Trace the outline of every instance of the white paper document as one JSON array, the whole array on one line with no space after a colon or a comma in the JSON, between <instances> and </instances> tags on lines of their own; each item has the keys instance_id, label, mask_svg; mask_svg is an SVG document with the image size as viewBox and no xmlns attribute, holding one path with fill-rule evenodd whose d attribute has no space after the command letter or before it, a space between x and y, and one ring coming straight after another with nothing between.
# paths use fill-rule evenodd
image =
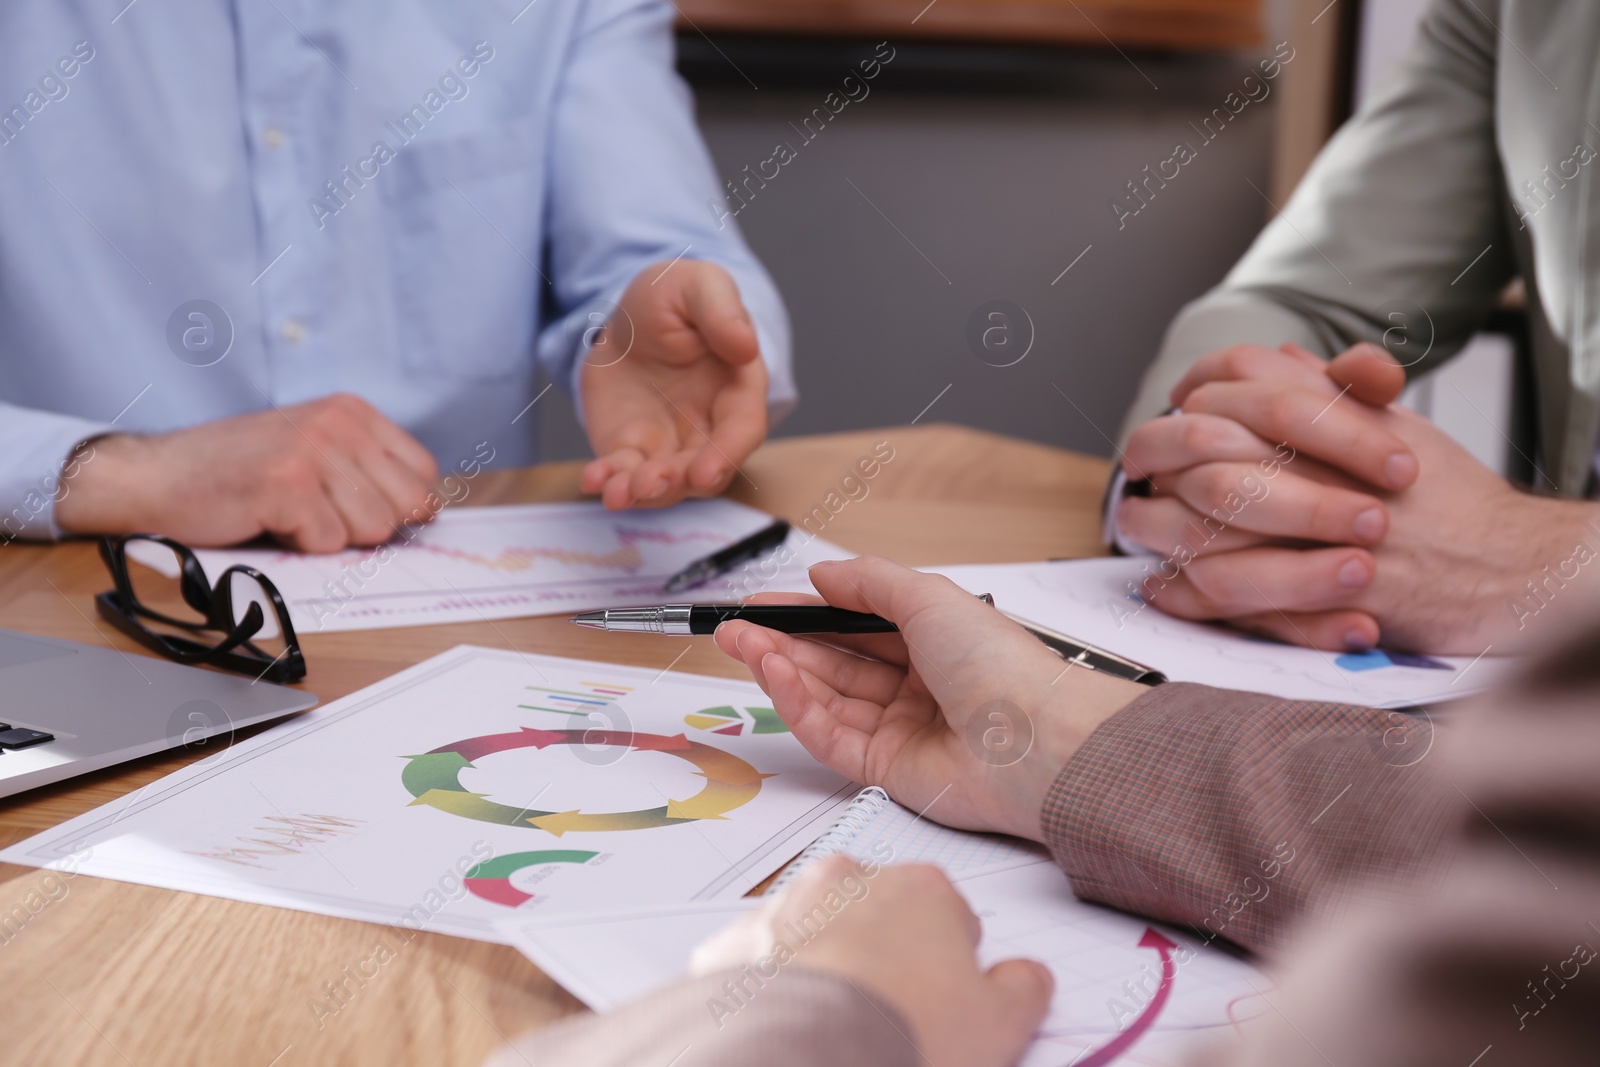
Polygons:
<instances>
[{"instance_id":1,"label":"white paper document","mask_svg":"<svg viewBox=\"0 0 1600 1067\"><path fill-rule=\"evenodd\" d=\"M688 500L669 508L610 512L597 502L444 508L428 526L410 527L385 546L316 556L273 548L198 550L197 556L213 581L230 565L249 564L268 576L286 599L293 624L300 634L500 619L661 602L663 582L685 566L767 526L773 517L727 499ZM814 592L805 571L812 564L853 554L797 528L783 547L691 592L698 602L732 601L762 591ZM170 556L152 555L133 546L131 557L173 565Z\"/></svg>"},{"instance_id":2,"label":"white paper document","mask_svg":"<svg viewBox=\"0 0 1600 1067\"><path fill-rule=\"evenodd\" d=\"M740 897L826 829L858 788L816 762L789 733L757 686L723 679L460 646L364 690L294 719L0 853L0 861L37 866L68 864L83 874L480 939L495 939L495 920L523 912L551 913Z\"/></svg>"},{"instance_id":3,"label":"white paper document","mask_svg":"<svg viewBox=\"0 0 1600 1067\"><path fill-rule=\"evenodd\" d=\"M1514 662L1509 659L1418 656L1380 650L1364 653L1327 652L1287 645L1216 626L1176 619L1145 603L1136 592L1147 562L1134 558L1103 558L1042 563L967 565L932 568L973 593L991 593L999 609L1163 672L1170 680L1267 693L1287 698L1393 708L1455 699L1483 689L1504 676Z\"/></svg>"},{"instance_id":4,"label":"white paper document","mask_svg":"<svg viewBox=\"0 0 1600 1067\"><path fill-rule=\"evenodd\" d=\"M1145 1063L1172 1062L1198 1041L1265 1012L1270 981L1261 971L1201 939L1074 898L1064 875L1047 860L959 880L956 885L983 923L980 962L985 966L1021 955L1045 962L1056 978L1052 1007L1022 1063L1026 1067L1097 1067L1114 1062ZM596 1010L611 1010L684 976L693 948L760 902L744 900L548 917L523 912L501 923L504 936L558 982ZM708 1001L705 1009L729 1028L736 1027L743 1001L768 993L767 982L781 983L781 970L758 962L742 985ZM803 941L816 930L778 930L803 962ZM868 879L862 898L872 892Z\"/></svg>"}]
</instances>

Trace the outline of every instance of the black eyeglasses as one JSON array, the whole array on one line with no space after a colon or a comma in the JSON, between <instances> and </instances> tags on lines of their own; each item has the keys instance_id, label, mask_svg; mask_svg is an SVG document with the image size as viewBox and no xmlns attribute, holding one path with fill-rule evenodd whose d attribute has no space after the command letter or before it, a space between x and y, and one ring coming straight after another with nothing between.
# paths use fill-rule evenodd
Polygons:
<instances>
[{"instance_id":1,"label":"black eyeglasses","mask_svg":"<svg viewBox=\"0 0 1600 1067\"><path fill-rule=\"evenodd\" d=\"M228 568L213 587L195 553L181 543L159 535L136 534L101 538L100 553L115 582L115 588L96 596L97 611L117 628L158 653L185 664L206 664L283 683L299 682L306 676L306 665L283 598L272 582L254 567L239 565Z\"/></svg>"}]
</instances>

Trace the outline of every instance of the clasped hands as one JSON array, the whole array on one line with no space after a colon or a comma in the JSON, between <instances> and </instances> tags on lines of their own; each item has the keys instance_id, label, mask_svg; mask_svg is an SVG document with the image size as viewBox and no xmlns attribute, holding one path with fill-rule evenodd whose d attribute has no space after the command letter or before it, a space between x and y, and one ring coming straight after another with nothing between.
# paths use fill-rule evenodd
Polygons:
<instances>
[{"instance_id":1,"label":"clasped hands","mask_svg":"<svg viewBox=\"0 0 1600 1067\"><path fill-rule=\"evenodd\" d=\"M1151 496L1124 498L1114 517L1123 536L1157 554L1142 594L1152 606L1181 618L1223 621L1291 643L1332 650L1365 649L1378 645L1431 653L1475 656L1527 623L1528 583L1568 558L1587 532L1590 506L1520 492L1424 418L1392 404L1405 385L1404 372L1383 349L1363 343L1327 362L1298 347L1237 346L1199 361L1170 394L1176 411L1136 428L1121 459L1128 478L1149 480Z\"/></svg>"}]
</instances>

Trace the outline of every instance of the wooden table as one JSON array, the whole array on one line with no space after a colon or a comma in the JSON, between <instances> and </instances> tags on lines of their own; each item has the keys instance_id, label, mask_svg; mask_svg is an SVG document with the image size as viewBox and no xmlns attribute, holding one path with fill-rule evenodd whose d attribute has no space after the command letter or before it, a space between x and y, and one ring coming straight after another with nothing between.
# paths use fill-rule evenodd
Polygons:
<instances>
[{"instance_id":1,"label":"wooden table","mask_svg":"<svg viewBox=\"0 0 1600 1067\"><path fill-rule=\"evenodd\" d=\"M319 1027L311 1003L328 983L371 954L385 927L77 875L9 939L0 928L0 1063L125 1065L476 1064L511 1035L582 1009L578 1003L511 948L429 933L418 935ZM797 518L819 504L880 440L896 452L863 499L846 504L822 535L853 550L887 555L911 564L1016 561L1099 554L1098 504L1109 466L1104 461L962 428L928 426L785 440L768 444L751 458L730 496L761 509ZM651 637L588 634L557 617L305 637L311 689L329 702L461 642L603 659L660 669L675 653ZM139 647L95 620L91 597L109 584L92 545L33 546L17 543L0 548L0 626L142 652ZM185 754L146 759L0 802L0 844L8 845L136 789L188 763ZM473 504L576 500L578 463L480 475L467 498ZM43 886L43 872L0 864L0 918ZM683 670L740 678L742 671L703 641L678 663Z\"/></svg>"}]
</instances>

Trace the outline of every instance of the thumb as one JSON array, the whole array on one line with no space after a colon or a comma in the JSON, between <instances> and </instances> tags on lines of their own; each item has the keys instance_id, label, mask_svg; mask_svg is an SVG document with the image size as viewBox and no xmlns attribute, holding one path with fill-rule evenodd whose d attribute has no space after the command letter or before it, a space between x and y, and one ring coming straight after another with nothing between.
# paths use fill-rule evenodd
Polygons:
<instances>
[{"instance_id":1,"label":"thumb","mask_svg":"<svg viewBox=\"0 0 1600 1067\"><path fill-rule=\"evenodd\" d=\"M1340 354L1328 364L1327 371L1329 378L1342 387L1347 387L1353 397L1370 405L1382 407L1394 402L1406 386L1406 372L1386 349L1369 343L1361 343Z\"/></svg>"},{"instance_id":2,"label":"thumb","mask_svg":"<svg viewBox=\"0 0 1600 1067\"><path fill-rule=\"evenodd\" d=\"M706 262L683 263L692 269L685 271L683 297L686 318L714 355L734 367L755 361L760 355L757 334L732 277L721 267Z\"/></svg>"},{"instance_id":3,"label":"thumb","mask_svg":"<svg viewBox=\"0 0 1600 1067\"><path fill-rule=\"evenodd\" d=\"M983 979L1000 1006L994 1032L999 1041L1017 1050L1018 1057L1048 1013L1054 988L1053 976L1045 965L1035 960L1018 958L1001 962L990 969Z\"/></svg>"}]
</instances>

